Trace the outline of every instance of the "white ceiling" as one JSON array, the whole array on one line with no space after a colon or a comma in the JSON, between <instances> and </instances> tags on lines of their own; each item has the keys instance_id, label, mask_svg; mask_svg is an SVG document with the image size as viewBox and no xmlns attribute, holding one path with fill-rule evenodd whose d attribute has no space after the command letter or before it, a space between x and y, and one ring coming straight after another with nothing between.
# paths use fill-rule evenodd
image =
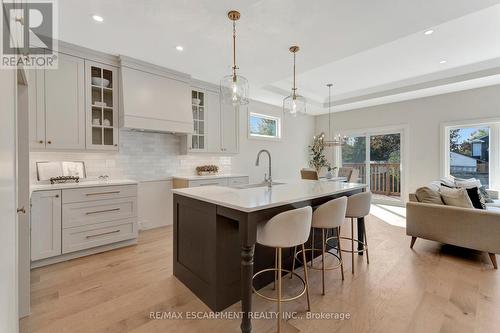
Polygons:
<instances>
[{"instance_id":1,"label":"white ceiling","mask_svg":"<svg viewBox=\"0 0 500 333\"><path fill-rule=\"evenodd\" d=\"M500 63L500 17L500 0L379 0L375 1L357 0L344 1L322 0L307 1L291 0L263 0L259 1L229 0L65 0L59 2L59 35L61 40L110 53L125 55L191 74L195 78L215 83L231 69L231 25L225 14L230 9L237 9L243 14L237 26L237 59L241 74L249 78L251 98L278 105L289 92L291 81L291 56L287 48L295 43L302 47L297 56L298 86L300 93L308 98L311 112L315 114L324 113L328 94L325 83L334 82L334 110L337 111L486 85L500 83L500 72L496 71ZM97 23L91 18L96 13L104 18L104 23ZM434 29L434 34L427 36L422 34L426 29ZM181 44L185 49L181 53L174 48Z\"/></svg>"}]
</instances>

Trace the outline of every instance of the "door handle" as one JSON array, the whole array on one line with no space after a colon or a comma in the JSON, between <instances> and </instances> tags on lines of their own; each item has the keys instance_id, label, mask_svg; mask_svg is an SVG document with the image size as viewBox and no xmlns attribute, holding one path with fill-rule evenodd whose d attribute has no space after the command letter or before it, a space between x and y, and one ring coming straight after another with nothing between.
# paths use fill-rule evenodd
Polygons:
<instances>
[{"instance_id":1,"label":"door handle","mask_svg":"<svg viewBox=\"0 0 500 333\"><path fill-rule=\"evenodd\" d=\"M26 212L25 208L24 207L24 206L20 208L17 208L16 212L18 213L16 214L25 214Z\"/></svg>"}]
</instances>

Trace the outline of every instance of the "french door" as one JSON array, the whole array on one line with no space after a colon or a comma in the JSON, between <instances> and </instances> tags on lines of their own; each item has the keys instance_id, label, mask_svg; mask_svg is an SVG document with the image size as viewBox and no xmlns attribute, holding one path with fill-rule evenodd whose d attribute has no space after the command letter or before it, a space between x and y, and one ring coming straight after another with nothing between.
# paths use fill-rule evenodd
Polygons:
<instances>
[{"instance_id":1,"label":"french door","mask_svg":"<svg viewBox=\"0 0 500 333\"><path fill-rule=\"evenodd\" d=\"M374 197L374 202L401 204L403 200L403 167L402 158L403 146L402 144L404 136L403 130L393 130L380 132L374 131L357 134L347 135L346 143L342 148L342 167L351 167L359 171L359 182L367 184Z\"/></svg>"}]
</instances>

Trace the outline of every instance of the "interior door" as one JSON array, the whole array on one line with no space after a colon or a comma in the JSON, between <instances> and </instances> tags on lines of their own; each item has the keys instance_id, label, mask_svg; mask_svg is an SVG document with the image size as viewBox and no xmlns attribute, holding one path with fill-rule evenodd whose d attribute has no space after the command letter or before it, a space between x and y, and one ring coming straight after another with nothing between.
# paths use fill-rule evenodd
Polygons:
<instances>
[{"instance_id":1,"label":"interior door","mask_svg":"<svg viewBox=\"0 0 500 333\"><path fill-rule=\"evenodd\" d=\"M0 261L2 265L0 272L0 312L0 332L18 332L18 285L17 272L18 268L17 257L17 229L18 223L16 215L16 121L16 70L2 69L0 73L0 91L2 91L2 98L0 98L0 122L2 126L0 133L0 154L1 158L0 171L0 213L2 225L0 235Z\"/></svg>"},{"instance_id":2,"label":"interior door","mask_svg":"<svg viewBox=\"0 0 500 333\"><path fill-rule=\"evenodd\" d=\"M84 60L80 58L59 53L58 68L45 70L45 103L46 137L46 147L54 149L85 149L85 112L84 85L85 79Z\"/></svg>"},{"instance_id":3,"label":"interior door","mask_svg":"<svg viewBox=\"0 0 500 333\"><path fill-rule=\"evenodd\" d=\"M28 73L22 70L18 70L17 101L17 196L18 218L18 265L19 273L18 277L19 283L19 316L22 317L29 315L30 311L30 222L29 215L30 211L29 200L29 181L30 177L29 170L29 96L29 81L27 77Z\"/></svg>"}]
</instances>

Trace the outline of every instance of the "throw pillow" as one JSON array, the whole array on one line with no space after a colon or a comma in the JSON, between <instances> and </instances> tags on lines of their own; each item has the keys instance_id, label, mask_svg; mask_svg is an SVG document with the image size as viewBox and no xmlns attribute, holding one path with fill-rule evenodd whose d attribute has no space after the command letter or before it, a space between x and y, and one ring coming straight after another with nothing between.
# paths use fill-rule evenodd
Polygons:
<instances>
[{"instance_id":1,"label":"throw pillow","mask_svg":"<svg viewBox=\"0 0 500 333\"><path fill-rule=\"evenodd\" d=\"M442 177L440 180L441 183L444 184L448 187L454 187L455 185L455 179L452 177Z\"/></svg>"},{"instance_id":2,"label":"throw pillow","mask_svg":"<svg viewBox=\"0 0 500 333\"><path fill-rule=\"evenodd\" d=\"M492 203L494 202L492 198L491 198L489 194L486 190L486 188L485 186L481 186L480 188L479 186L479 190L481 194L485 201L485 203Z\"/></svg>"},{"instance_id":3,"label":"throw pillow","mask_svg":"<svg viewBox=\"0 0 500 333\"><path fill-rule=\"evenodd\" d=\"M435 190L428 187L421 187L416 190L415 194L419 202L443 205L444 204L441 198L441 196L439 192Z\"/></svg>"},{"instance_id":4,"label":"throw pillow","mask_svg":"<svg viewBox=\"0 0 500 333\"><path fill-rule=\"evenodd\" d=\"M472 187L474 188L465 188L474 208L479 209L486 209L486 207L484 199L480 193L478 188L476 187Z\"/></svg>"},{"instance_id":5,"label":"throw pillow","mask_svg":"<svg viewBox=\"0 0 500 333\"><path fill-rule=\"evenodd\" d=\"M472 188L477 187L477 188L481 187L481 183L480 180L473 178L469 179L455 179L455 187L462 188L467 188L465 189Z\"/></svg>"},{"instance_id":6,"label":"throw pillow","mask_svg":"<svg viewBox=\"0 0 500 333\"><path fill-rule=\"evenodd\" d=\"M444 203L447 205L460 207L467 208L474 208L466 190L462 188L458 189L449 188L444 186L441 186L440 193Z\"/></svg>"}]
</instances>

